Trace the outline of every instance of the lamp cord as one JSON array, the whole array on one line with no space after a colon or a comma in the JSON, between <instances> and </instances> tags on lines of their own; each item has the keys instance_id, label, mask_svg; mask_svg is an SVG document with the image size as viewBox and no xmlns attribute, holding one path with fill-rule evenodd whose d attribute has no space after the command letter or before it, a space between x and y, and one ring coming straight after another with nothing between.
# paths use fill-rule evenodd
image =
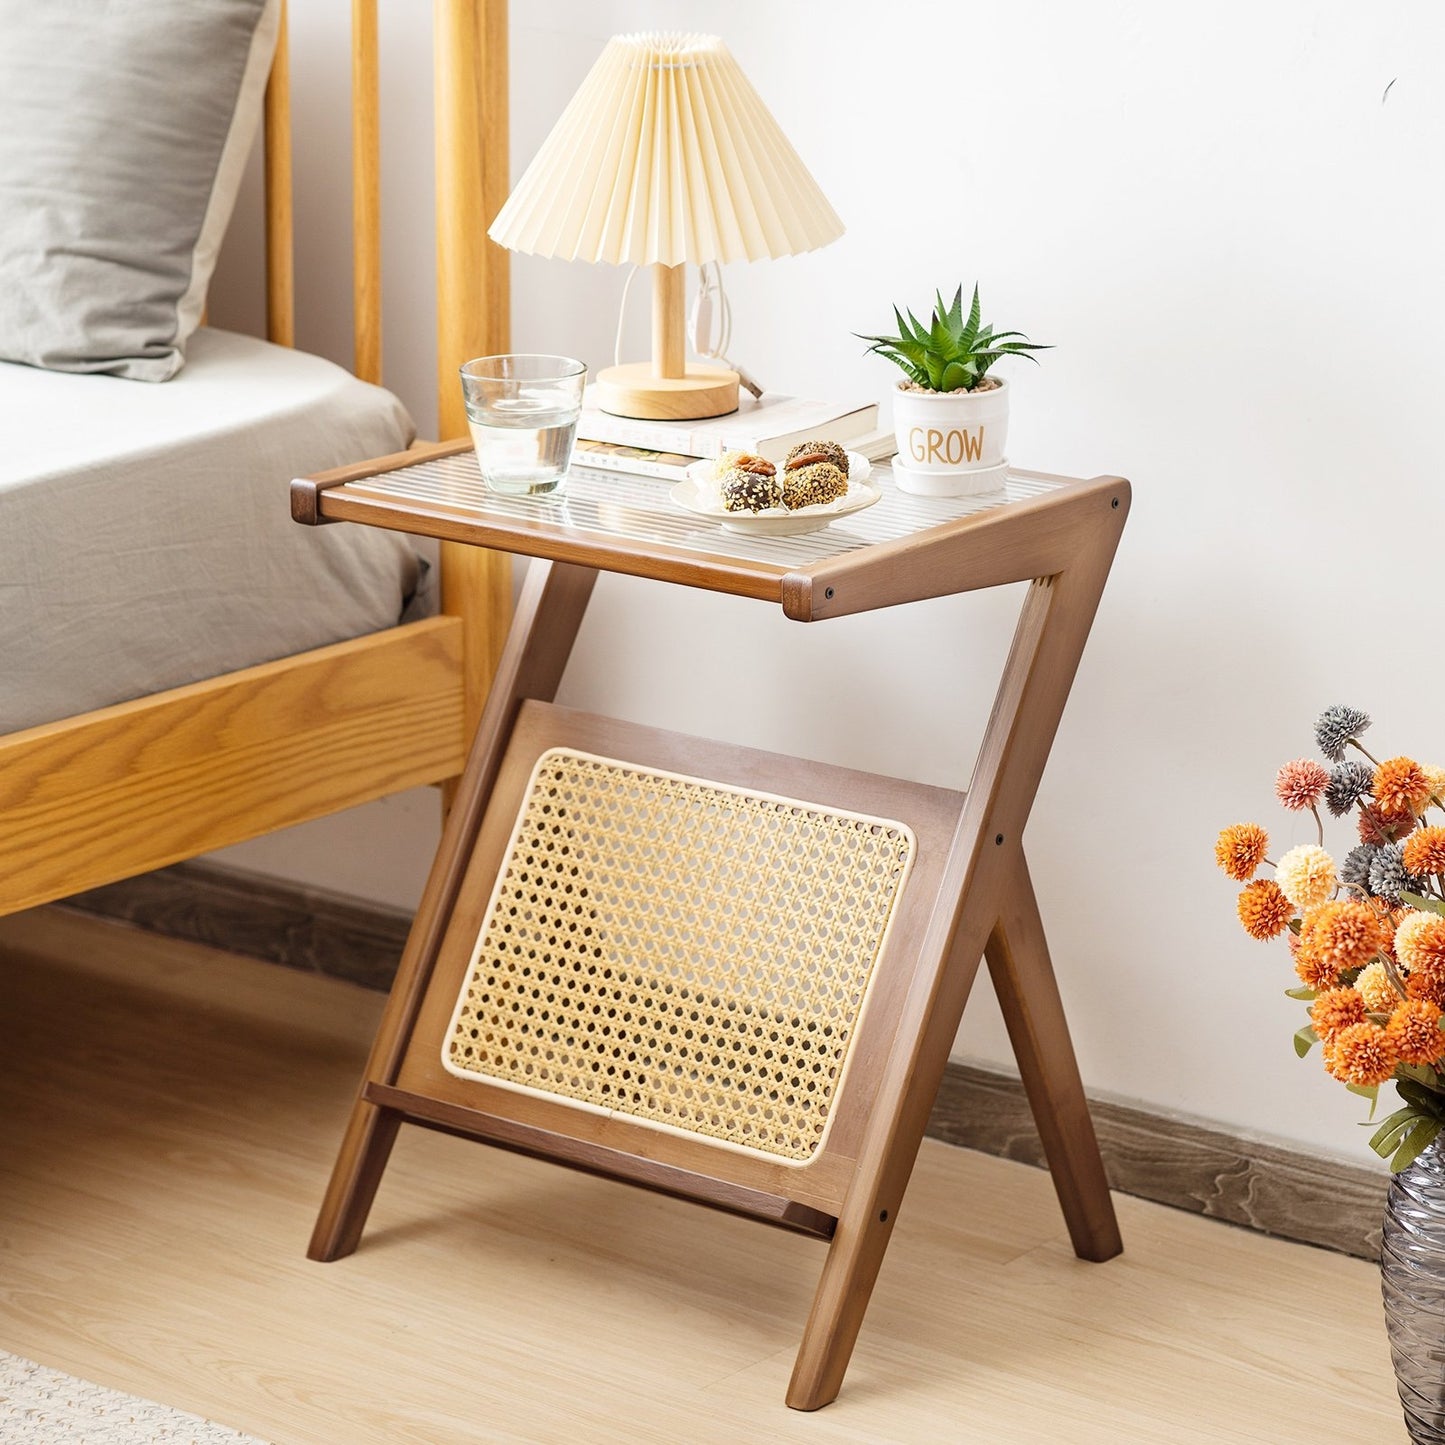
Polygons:
<instances>
[{"instance_id":1,"label":"lamp cord","mask_svg":"<svg viewBox=\"0 0 1445 1445\"><path fill-rule=\"evenodd\" d=\"M631 268L625 282L619 307L619 313L614 342L614 366L621 366L621 352L623 328L627 301L631 286L639 268L635 263Z\"/></svg>"},{"instance_id":2,"label":"lamp cord","mask_svg":"<svg viewBox=\"0 0 1445 1445\"><path fill-rule=\"evenodd\" d=\"M703 358L720 362L738 373L740 382L754 397L761 398L763 388L747 373L726 355L731 335L731 311L723 283L721 269L717 262L708 262L699 267L699 282L689 314L688 339L695 353ZM620 365L623 332L628 296L639 267L633 264L624 284L614 342L614 365ZM716 336L711 333L714 308L718 316Z\"/></svg>"}]
</instances>

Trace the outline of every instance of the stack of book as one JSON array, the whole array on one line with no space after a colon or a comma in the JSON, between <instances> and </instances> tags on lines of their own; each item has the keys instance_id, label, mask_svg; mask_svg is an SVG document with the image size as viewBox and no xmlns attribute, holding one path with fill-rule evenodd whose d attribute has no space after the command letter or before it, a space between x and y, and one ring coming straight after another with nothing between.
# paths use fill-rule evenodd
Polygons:
<instances>
[{"instance_id":1,"label":"stack of book","mask_svg":"<svg viewBox=\"0 0 1445 1445\"><path fill-rule=\"evenodd\" d=\"M746 451L780 463L795 444L810 440L832 440L875 461L889 457L895 452L892 429L879 430L877 403L843 405L766 393L758 400L744 393L738 410L722 417L703 420L657 421L624 418L604 413L585 397L578 426L573 465L621 471L675 481L684 479L687 467L696 461L721 455L724 451Z\"/></svg>"}]
</instances>

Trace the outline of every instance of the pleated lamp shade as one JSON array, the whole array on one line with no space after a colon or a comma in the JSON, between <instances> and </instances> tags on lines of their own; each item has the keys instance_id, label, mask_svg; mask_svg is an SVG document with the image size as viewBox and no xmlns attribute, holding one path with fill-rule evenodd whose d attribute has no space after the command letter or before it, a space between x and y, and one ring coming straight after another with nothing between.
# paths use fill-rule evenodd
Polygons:
<instances>
[{"instance_id":1,"label":"pleated lamp shade","mask_svg":"<svg viewBox=\"0 0 1445 1445\"><path fill-rule=\"evenodd\" d=\"M669 418L719 415L737 407L737 373L725 369L684 364L683 265L783 257L823 246L843 234L842 223L722 41L713 36L647 33L612 38L492 224L488 234L507 248L557 259L654 265L653 363L608 369L593 380L604 407L626 415Z\"/></svg>"}]
</instances>

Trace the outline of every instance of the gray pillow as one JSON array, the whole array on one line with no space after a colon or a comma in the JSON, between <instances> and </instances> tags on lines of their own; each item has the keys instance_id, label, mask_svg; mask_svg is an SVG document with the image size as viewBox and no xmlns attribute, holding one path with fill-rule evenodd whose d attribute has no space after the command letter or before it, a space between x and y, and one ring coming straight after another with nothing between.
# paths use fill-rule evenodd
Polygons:
<instances>
[{"instance_id":1,"label":"gray pillow","mask_svg":"<svg viewBox=\"0 0 1445 1445\"><path fill-rule=\"evenodd\" d=\"M0 357L60 371L105 372L147 381L167 380L181 368L185 343L198 324L208 284L259 119L279 15L279 0L0 0Z\"/></svg>"}]
</instances>

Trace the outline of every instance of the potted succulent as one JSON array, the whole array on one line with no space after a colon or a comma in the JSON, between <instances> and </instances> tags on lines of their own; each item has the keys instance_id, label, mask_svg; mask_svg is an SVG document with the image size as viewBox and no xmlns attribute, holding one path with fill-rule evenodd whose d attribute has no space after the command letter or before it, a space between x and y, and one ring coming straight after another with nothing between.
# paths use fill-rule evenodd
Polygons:
<instances>
[{"instance_id":1,"label":"potted succulent","mask_svg":"<svg viewBox=\"0 0 1445 1445\"><path fill-rule=\"evenodd\" d=\"M894 422L898 453L892 471L900 489L927 495L963 495L1002 486L1007 465L1005 450L1009 400L1007 382L988 373L993 364L1006 355L1026 355L1048 347L1030 342L1019 331L996 332L991 325L982 325L977 284L967 320L963 316L961 284L947 307L939 292L929 326L894 308L899 333L892 336L861 336L872 344L867 349L899 365L905 375L894 395Z\"/></svg>"}]
</instances>

